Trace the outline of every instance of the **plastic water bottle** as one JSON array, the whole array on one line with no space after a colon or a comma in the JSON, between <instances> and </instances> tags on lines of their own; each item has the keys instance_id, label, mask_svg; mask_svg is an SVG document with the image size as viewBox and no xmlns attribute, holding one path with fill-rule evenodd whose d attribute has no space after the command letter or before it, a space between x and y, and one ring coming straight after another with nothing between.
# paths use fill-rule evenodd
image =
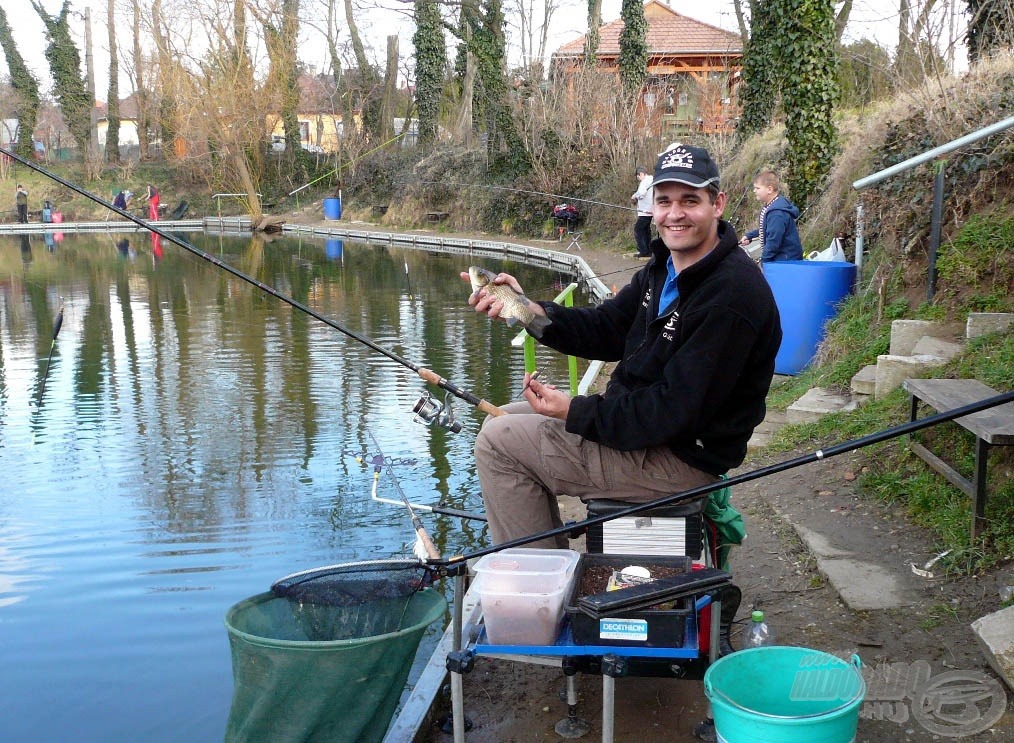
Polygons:
<instances>
[{"instance_id":1,"label":"plastic water bottle","mask_svg":"<svg viewBox=\"0 0 1014 743\"><path fill-rule=\"evenodd\" d=\"M774 634L764 619L764 615L763 611L753 611L751 617L752 621L745 640L744 648L749 648L775 645L775 640Z\"/></svg>"}]
</instances>

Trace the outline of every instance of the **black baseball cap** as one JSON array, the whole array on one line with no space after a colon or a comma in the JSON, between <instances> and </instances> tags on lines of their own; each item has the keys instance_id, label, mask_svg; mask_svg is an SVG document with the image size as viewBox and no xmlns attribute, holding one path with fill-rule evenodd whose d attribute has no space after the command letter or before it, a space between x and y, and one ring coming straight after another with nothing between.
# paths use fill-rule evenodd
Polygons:
<instances>
[{"instance_id":1,"label":"black baseball cap","mask_svg":"<svg viewBox=\"0 0 1014 743\"><path fill-rule=\"evenodd\" d=\"M702 188L713 184L717 186L720 180L718 168L705 148L673 143L659 155L654 171L653 186L661 183L672 182L681 183L696 188Z\"/></svg>"}]
</instances>

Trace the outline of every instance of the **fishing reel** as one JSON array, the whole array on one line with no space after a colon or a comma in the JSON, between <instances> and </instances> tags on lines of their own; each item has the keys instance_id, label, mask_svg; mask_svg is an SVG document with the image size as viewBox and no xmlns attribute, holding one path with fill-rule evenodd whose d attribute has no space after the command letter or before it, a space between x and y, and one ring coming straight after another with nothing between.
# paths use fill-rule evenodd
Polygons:
<instances>
[{"instance_id":1,"label":"fishing reel","mask_svg":"<svg viewBox=\"0 0 1014 743\"><path fill-rule=\"evenodd\" d=\"M428 425L437 425L456 434L462 430L462 423L455 419L451 401L451 393L447 394L442 404L427 391L420 398L413 407L416 422Z\"/></svg>"}]
</instances>

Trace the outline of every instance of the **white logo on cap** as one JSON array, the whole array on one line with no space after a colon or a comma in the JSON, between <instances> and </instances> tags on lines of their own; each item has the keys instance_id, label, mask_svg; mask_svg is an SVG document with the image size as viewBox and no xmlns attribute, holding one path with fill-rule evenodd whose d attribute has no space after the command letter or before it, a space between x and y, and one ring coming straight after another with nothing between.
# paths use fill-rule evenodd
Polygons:
<instances>
[{"instance_id":1,"label":"white logo on cap","mask_svg":"<svg viewBox=\"0 0 1014 743\"><path fill-rule=\"evenodd\" d=\"M666 152L660 164L661 169L666 169L671 167L693 169L693 154L681 146L676 149Z\"/></svg>"}]
</instances>

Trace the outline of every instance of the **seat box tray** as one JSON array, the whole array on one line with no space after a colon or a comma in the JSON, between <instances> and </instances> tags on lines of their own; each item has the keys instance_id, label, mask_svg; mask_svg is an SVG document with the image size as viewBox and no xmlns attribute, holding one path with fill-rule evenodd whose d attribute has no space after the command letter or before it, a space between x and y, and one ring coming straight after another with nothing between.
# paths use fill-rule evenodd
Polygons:
<instances>
[{"instance_id":1,"label":"seat box tray","mask_svg":"<svg viewBox=\"0 0 1014 743\"><path fill-rule=\"evenodd\" d=\"M653 647L673 647L683 645L687 621L695 621L693 596L685 596L665 603L670 608L660 609L647 609L612 613L608 616L593 617L580 609L577 602L582 596L600 593L605 589L605 582L585 590L582 586L585 575L599 573L603 576L632 565L639 565L658 575L670 575L689 572L692 567L692 559L685 556L631 555L599 554L585 553L578 563L573 582L565 603L565 612L570 622L574 643L581 645Z\"/></svg>"}]
</instances>

